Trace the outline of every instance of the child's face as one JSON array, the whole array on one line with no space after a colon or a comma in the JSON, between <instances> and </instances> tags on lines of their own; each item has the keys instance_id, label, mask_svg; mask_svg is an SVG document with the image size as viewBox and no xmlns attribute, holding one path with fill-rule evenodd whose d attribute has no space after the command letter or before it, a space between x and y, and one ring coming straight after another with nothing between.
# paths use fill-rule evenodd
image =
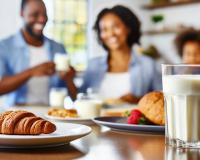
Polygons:
<instances>
[{"instance_id":1,"label":"child's face","mask_svg":"<svg viewBox=\"0 0 200 160\"><path fill-rule=\"evenodd\" d=\"M189 41L188 43L187 41L183 48L183 58L182 56L183 63L190 64L200 64L200 43L196 42Z\"/></svg>"}]
</instances>

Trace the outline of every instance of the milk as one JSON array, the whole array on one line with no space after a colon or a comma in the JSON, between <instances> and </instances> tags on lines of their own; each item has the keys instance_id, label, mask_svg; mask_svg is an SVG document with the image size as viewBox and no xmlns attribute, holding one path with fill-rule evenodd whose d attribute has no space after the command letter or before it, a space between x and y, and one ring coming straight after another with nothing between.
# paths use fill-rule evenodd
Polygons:
<instances>
[{"instance_id":1,"label":"milk","mask_svg":"<svg viewBox=\"0 0 200 160\"><path fill-rule=\"evenodd\" d=\"M166 110L166 122L167 124L166 133L169 140L177 140L184 143L187 142L191 143L200 141L200 75L164 75L163 78L163 91L165 96Z\"/></svg>"}]
</instances>

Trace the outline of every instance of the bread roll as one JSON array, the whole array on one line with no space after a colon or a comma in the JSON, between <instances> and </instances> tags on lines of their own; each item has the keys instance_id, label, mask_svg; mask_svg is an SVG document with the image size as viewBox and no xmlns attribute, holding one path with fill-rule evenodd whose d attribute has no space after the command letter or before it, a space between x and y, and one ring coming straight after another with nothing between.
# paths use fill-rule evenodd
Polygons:
<instances>
[{"instance_id":1,"label":"bread roll","mask_svg":"<svg viewBox=\"0 0 200 160\"><path fill-rule=\"evenodd\" d=\"M145 116L148 120L155 124L162 125L166 124L165 123L164 103L164 97L162 92L155 91L157 92L151 92L147 94L140 100L138 104L139 108L138 108Z\"/></svg>"}]
</instances>

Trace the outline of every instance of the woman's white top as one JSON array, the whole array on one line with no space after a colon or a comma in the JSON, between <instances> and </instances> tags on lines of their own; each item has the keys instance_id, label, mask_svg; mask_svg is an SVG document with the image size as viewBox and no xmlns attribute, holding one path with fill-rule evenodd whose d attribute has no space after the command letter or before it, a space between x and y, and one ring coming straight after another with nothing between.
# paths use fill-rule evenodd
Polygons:
<instances>
[{"instance_id":1,"label":"woman's white top","mask_svg":"<svg viewBox=\"0 0 200 160\"><path fill-rule=\"evenodd\" d=\"M49 100L49 80L48 76L44 76L40 77L34 77L29 80L27 84L28 86L27 99L27 103L32 104L48 104ZM45 62L49 61L48 59L48 55L44 46L40 47L29 46L29 64L30 68Z\"/></svg>"},{"instance_id":2,"label":"woman's white top","mask_svg":"<svg viewBox=\"0 0 200 160\"><path fill-rule=\"evenodd\" d=\"M129 72L119 73L109 73L107 72L103 80L99 90L99 96L103 98L103 99L112 98L118 98L126 94L131 92L131 85L130 76Z\"/></svg>"}]
</instances>

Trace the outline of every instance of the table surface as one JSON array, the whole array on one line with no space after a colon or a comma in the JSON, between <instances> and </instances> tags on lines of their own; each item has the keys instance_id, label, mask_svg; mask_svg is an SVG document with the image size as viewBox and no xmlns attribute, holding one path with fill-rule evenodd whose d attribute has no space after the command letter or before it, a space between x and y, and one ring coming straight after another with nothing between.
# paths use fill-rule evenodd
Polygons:
<instances>
[{"instance_id":1,"label":"table surface","mask_svg":"<svg viewBox=\"0 0 200 160\"><path fill-rule=\"evenodd\" d=\"M72 142L68 145L57 147L38 149L0 149L0 159L7 160L43 160L67 160L71 159L90 160L136 160L182 160L198 160L200 156L198 150L190 150L192 151L171 148L165 146L165 140L164 135L160 134L147 133L143 133L139 132L133 133L117 132L105 127L101 127L94 125L89 127L93 130L91 134L87 136Z\"/></svg>"}]
</instances>

